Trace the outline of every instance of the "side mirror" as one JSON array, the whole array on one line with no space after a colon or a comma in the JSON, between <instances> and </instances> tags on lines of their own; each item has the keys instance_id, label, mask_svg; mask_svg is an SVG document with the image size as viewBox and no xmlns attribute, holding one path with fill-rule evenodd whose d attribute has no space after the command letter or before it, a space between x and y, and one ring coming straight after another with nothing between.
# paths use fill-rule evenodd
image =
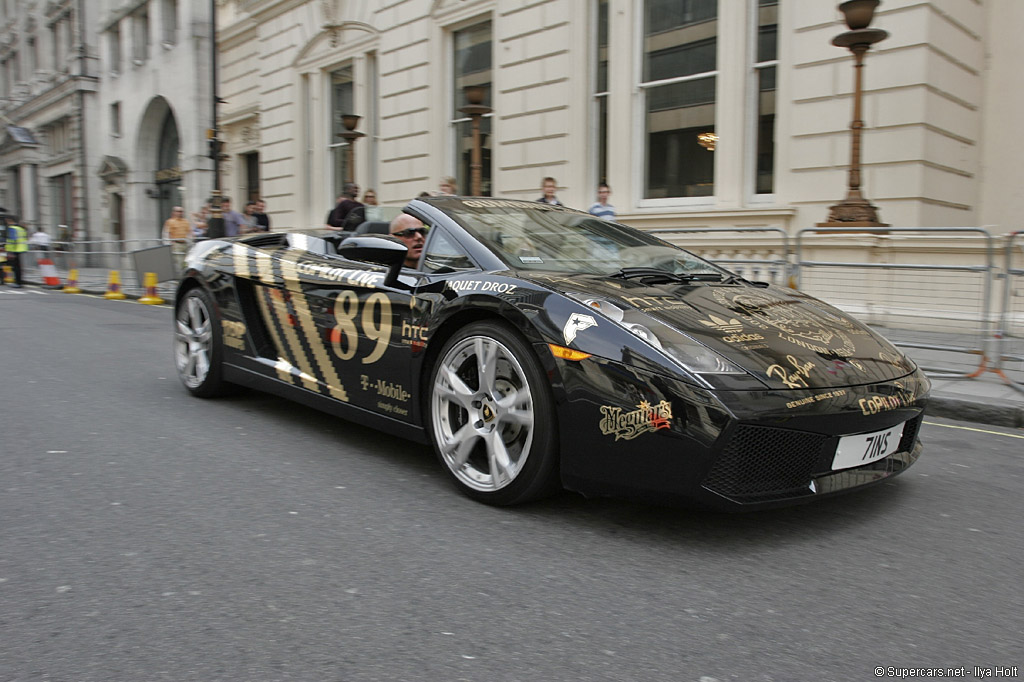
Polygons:
<instances>
[{"instance_id":1,"label":"side mirror","mask_svg":"<svg viewBox=\"0 0 1024 682\"><path fill-rule=\"evenodd\" d=\"M408 253L408 247L397 238L388 235L372 234L363 234L349 237L342 241L338 248L338 254L347 259L356 261L388 266L388 272L384 282L385 286L394 287L398 284L398 277Z\"/></svg>"}]
</instances>

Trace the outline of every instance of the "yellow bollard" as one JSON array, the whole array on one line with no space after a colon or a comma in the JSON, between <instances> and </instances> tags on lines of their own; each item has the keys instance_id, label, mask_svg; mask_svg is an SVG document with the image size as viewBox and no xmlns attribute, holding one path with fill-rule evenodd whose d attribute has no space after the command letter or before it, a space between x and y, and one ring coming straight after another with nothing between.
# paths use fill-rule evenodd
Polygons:
<instances>
[{"instance_id":1,"label":"yellow bollard","mask_svg":"<svg viewBox=\"0 0 1024 682\"><path fill-rule=\"evenodd\" d=\"M7 265L3 265L3 281L5 284L14 283L13 271L11 267Z\"/></svg>"},{"instance_id":2,"label":"yellow bollard","mask_svg":"<svg viewBox=\"0 0 1024 682\"><path fill-rule=\"evenodd\" d=\"M139 303L150 305L162 304L166 301L157 295L157 274L152 272L147 272L144 276L145 295L138 299Z\"/></svg>"},{"instance_id":3,"label":"yellow bollard","mask_svg":"<svg viewBox=\"0 0 1024 682\"><path fill-rule=\"evenodd\" d=\"M117 270L111 270L109 275L107 292L104 294L104 298L114 300L121 300L126 298L126 296L121 290L121 285L119 273Z\"/></svg>"},{"instance_id":4,"label":"yellow bollard","mask_svg":"<svg viewBox=\"0 0 1024 682\"><path fill-rule=\"evenodd\" d=\"M62 290L65 293L74 294L81 293L81 290L78 286L78 269L70 269L67 281Z\"/></svg>"}]
</instances>

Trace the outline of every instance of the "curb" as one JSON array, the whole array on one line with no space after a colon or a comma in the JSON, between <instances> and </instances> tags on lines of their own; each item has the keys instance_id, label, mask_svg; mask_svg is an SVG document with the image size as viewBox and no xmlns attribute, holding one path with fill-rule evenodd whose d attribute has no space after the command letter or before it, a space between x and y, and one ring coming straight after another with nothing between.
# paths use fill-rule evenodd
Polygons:
<instances>
[{"instance_id":1,"label":"curb","mask_svg":"<svg viewBox=\"0 0 1024 682\"><path fill-rule=\"evenodd\" d=\"M964 421L1015 428L1024 428L1024 407L1011 405L996 405L976 400L932 394L929 400L926 410L926 416L935 416Z\"/></svg>"}]
</instances>

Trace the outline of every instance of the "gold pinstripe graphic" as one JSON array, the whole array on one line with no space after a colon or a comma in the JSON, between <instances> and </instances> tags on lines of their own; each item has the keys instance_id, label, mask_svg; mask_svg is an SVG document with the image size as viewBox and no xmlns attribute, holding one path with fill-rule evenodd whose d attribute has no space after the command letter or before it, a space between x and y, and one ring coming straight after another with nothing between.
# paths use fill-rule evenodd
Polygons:
<instances>
[{"instance_id":1,"label":"gold pinstripe graphic","mask_svg":"<svg viewBox=\"0 0 1024 682\"><path fill-rule=\"evenodd\" d=\"M241 244L233 243L232 248L233 266L236 277L241 277L250 280L253 276L250 267L249 259L251 250Z\"/></svg>"},{"instance_id":2,"label":"gold pinstripe graphic","mask_svg":"<svg viewBox=\"0 0 1024 682\"><path fill-rule=\"evenodd\" d=\"M290 360L291 364L300 370L300 379L304 387L310 390L319 392L318 382L311 380L314 373L311 363L304 350L296 329L291 322L291 317L287 302L275 296L269 302L270 306L279 312L280 326L287 350L286 357ZM285 293L285 297L290 297L298 294ZM288 283L285 277L286 288Z\"/></svg>"},{"instance_id":3,"label":"gold pinstripe graphic","mask_svg":"<svg viewBox=\"0 0 1024 682\"><path fill-rule=\"evenodd\" d=\"M278 360L275 366L279 380L295 383L296 378L290 370L292 365L284 358L285 352L284 345L279 331L285 324L278 319L275 303L271 300L272 291L269 287L257 286L256 298L270 334L273 345L278 356Z\"/></svg>"},{"instance_id":4,"label":"gold pinstripe graphic","mask_svg":"<svg viewBox=\"0 0 1024 682\"><path fill-rule=\"evenodd\" d=\"M316 365L320 370L320 376L324 377L326 386L331 396L342 401L348 401L347 393L335 370L333 363L326 353L325 345L319 334L305 294L301 293L301 287L298 280L297 263L294 258L281 258L281 264L282 274L287 287L291 292L291 301L301 330L313 355Z\"/></svg>"}]
</instances>

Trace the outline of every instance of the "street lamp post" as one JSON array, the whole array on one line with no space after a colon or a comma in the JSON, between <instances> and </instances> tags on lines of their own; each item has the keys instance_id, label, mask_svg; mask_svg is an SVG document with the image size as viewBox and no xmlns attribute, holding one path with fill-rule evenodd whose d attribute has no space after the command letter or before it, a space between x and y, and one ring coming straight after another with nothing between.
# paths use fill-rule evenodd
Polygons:
<instances>
[{"instance_id":1,"label":"street lamp post","mask_svg":"<svg viewBox=\"0 0 1024 682\"><path fill-rule=\"evenodd\" d=\"M490 113L494 110L482 104L485 93L485 87L480 85L469 85L464 88L464 93L468 104L458 110L471 117L472 139L471 162L471 188L470 192L472 196L481 196L482 166L482 155L480 133L480 122L483 115Z\"/></svg>"},{"instance_id":2,"label":"street lamp post","mask_svg":"<svg viewBox=\"0 0 1024 682\"><path fill-rule=\"evenodd\" d=\"M346 182L355 182L354 169L355 156L354 155L354 146L357 139L366 134L355 130L361 117L354 114L342 114L342 122L345 129L337 134L347 141L346 154Z\"/></svg>"},{"instance_id":3,"label":"street lamp post","mask_svg":"<svg viewBox=\"0 0 1024 682\"><path fill-rule=\"evenodd\" d=\"M218 110L219 98L217 82L218 78L218 61L216 0L210 0L211 46L211 83L212 105L212 127L208 130L207 135L209 142L209 155L213 160L213 188L210 199L211 211L207 224L206 236L213 238L221 237L225 235L224 221L221 209L222 205L220 170L222 143L218 136Z\"/></svg>"},{"instance_id":4,"label":"street lamp post","mask_svg":"<svg viewBox=\"0 0 1024 682\"><path fill-rule=\"evenodd\" d=\"M848 48L855 57L854 69L855 83L854 90L853 119L851 125L851 159L848 180L848 192L846 198L835 205L831 206L827 222L817 224L821 227L884 227L888 224L879 222L877 208L861 194L861 131L865 125L862 119L862 102L863 92L862 77L864 57L872 45L885 39L889 34L886 30L869 28L876 7L880 4L880 0L848 0L837 7L843 12L847 26L850 30L834 37L832 45Z\"/></svg>"}]
</instances>

